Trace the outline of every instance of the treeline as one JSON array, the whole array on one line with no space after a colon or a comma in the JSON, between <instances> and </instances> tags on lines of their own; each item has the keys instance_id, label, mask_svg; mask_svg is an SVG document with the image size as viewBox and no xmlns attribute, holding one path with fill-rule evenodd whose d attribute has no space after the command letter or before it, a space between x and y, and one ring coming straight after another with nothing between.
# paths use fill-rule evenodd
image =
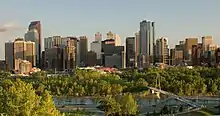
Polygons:
<instances>
[{"instance_id":1,"label":"treeline","mask_svg":"<svg viewBox=\"0 0 220 116\"><path fill-rule=\"evenodd\" d=\"M147 84L148 86L147 82L142 79L136 80L138 81L133 81L129 82L123 79L121 79L119 75L115 74L102 74L98 72L89 70L77 70L75 76L66 76L50 77L42 76L44 72L41 72L37 74L35 74L31 77L27 78L23 78L23 80L27 82L32 83L34 87L37 91L41 91L45 89L49 90L50 91L52 95L61 96L99 96L116 95L124 93L138 93L142 92L144 94L148 93Z\"/></svg>"},{"instance_id":2,"label":"treeline","mask_svg":"<svg viewBox=\"0 0 220 116\"><path fill-rule=\"evenodd\" d=\"M36 73L30 77L26 77L21 79L29 83L32 83L35 89L40 92L46 89L53 95L60 96L97 96L116 95L124 93L131 93L135 94L136 93L140 95L147 95L149 92L147 86L150 86L160 88L163 90L171 92L180 95L190 96L195 95L218 95L220 88L220 68L196 67L190 69L186 67L171 67L163 69L155 68L150 68L144 71L140 72L136 70L128 70L124 71L120 74L102 74L98 72L89 70L77 70L74 76L46 77L46 73L42 72ZM6 76L9 74L1 74Z\"/></svg>"},{"instance_id":3,"label":"treeline","mask_svg":"<svg viewBox=\"0 0 220 116\"><path fill-rule=\"evenodd\" d=\"M219 94L220 86L220 68L199 67L195 67L191 69L186 67L170 67L162 70L163 69L155 68L150 68L142 72L133 71L127 71L121 74L120 77L127 80L131 81L135 81L141 79L142 79L150 85L148 86L157 87L161 87L161 89L167 91L180 95L190 96L197 95L217 95Z\"/></svg>"}]
</instances>

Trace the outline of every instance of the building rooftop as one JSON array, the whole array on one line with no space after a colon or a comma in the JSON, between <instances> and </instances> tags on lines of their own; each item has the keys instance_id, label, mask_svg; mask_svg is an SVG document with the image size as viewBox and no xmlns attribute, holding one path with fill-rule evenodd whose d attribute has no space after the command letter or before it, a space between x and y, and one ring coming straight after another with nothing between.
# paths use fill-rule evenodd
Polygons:
<instances>
[{"instance_id":1,"label":"building rooftop","mask_svg":"<svg viewBox=\"0 0 220 116\"><path fill-rule=\"evenodd\" d=\"M24 39L22 38L18 38L13 41L24 41Z\"/></svg>"}]
</instances>

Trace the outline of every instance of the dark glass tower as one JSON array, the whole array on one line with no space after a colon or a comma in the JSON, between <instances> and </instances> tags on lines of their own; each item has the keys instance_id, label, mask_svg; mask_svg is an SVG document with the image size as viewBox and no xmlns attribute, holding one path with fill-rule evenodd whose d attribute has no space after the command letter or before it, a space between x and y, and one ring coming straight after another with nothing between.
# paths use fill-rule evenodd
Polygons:
<instances>
[{"instance_id":1,"label":"dark glass tower","mask_svg":"<svg viewBox=\"0 0 220 116\"><path fill-rule=\"evenodd\" d=\"M41 34L42 36L41 29L41 25L40 21L35 21L31 22L28 28L29 31L33 29L36 29L38 33L39 37L38 48L39 49L39 53L36 55L39 57L39 61L37 61L37 67L41 68L41 45L42 39Z\"/></svg>"}]
</instances>

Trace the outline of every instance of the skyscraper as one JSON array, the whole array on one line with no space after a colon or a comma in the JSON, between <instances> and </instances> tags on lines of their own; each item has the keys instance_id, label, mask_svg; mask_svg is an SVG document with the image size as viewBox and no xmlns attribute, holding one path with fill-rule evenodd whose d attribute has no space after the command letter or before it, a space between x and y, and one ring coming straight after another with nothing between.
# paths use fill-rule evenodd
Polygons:
<instances>
[{"instance_id":1,"label":"skyscraper","mask_svg":"<svg viewBox=\"0 0 220 116\"><path fill-rule=\"evenodd\" d=\"M81 36L79 37L80 39L80 59L81 59L80 63L84 66L86 65L87 58L88 46L88 40L86 36Z\"/></svg>"},{"instance_id":2,"label":"skyscraper","mask_svg":"<svg viewBox=\"0 0 220 116\"><path fill-rule=\"evenodd\" d=\"M93 41L91 44L91 51L95 52L97 56L96 55L97 59L101 59L101 42L97 41Z\"/></svg>"},{"instance_id":3,"label":"skyscraper","mask_svg":"<svg viewBox=\"0 0 220 116\"><path fill-rule=\"evenodd\" d=\"M106 67L112 67L121 68L125 68L125 57L124 46L116 46L112 44L105 44L105 42L102 42L102 65Z\"/></svg>"},{"instance_id":4,"label":"skyscraper","mask_svg":"<svg viewBox=\"0 0 220 116\"><path fill-rule=\"evenodd\" d=\"M90 66L95 66L97 62L97 56L95 52L91 51L90 50L87 54L88 58L87 56L87 65Z\"/></svg>"},{"instance_id":5,"label":"skyscraper","mask_svg":"<svg viewBox=\"0 0 220 116\"><path fill-rule=\"evenodd\" d=\"M139 35L140 31L139 31L135 33L135 57L136 65L135 63L136 66L134 67L137 67L137 65L139 53L140 48L138 47L140 47L139 43L140 45L139 40L140 42L139 37L140 39Z\"/></svg>"},{"instance_id":6,"label":"skyscraper","mask_svg":"<svg viewBox=\"0 0 220 116\"><path fill-rule=\"evenodd\" d=\"M190 61L191 59L191 58L192 52L191 54L192 50L192 46L194 45L197 45L198 43L198 38L186 38L185 42L184 53L184 60L186 60Z\"/></svg>"},{"instance_id":7,"label":"skyscraper","mask_svg":"<svg viewBox=\"0 0 220 116\"><path fill-rule=\"evenodd\" d=\"M99 32L98 31L95 35L95 41L99 41L101 44L102 38L102 34Z\"/></svg>"},{"instance_id":8,"label":"skyscraper","mask_svg":"<svg viewBox=\"0 0 220 116\"><path fill-rule=\"evenodd\" d=\"M169 54L168 43L167 38L162 37L156 40L156 58L159 63L169 64Z\"/></svg>"},{"instance_id":9,"label":"skyscraper","mask_svg":"<svg viewBox=\"0 0 220 116\"><path fill-rule=\"evenodd\" d=\"M6 70L12 70L14 67L14 54L13 56L14 52L14 43L11 41L7 42L5 44L5 56L6 66L8 69Z\"/></svg>"},{"instance_id":10,"label":"skyscraper","mask_svg":"<svg viewBox=\"0 0 220 116\"><path fill-rule=\"evenodd\" d=\"M42 67L40 66L41 62L41 44L42 40L41 35L42 35L41 30L41 25L40 21L35 21L31 22L28 29L29 31L33 29L36 29L38 33L39 38L38 36L39 42L35 44L38 44L38 55L36 55L40 58L38 62L38 64L39 62L38 67Z\"/></svg>"},{"instance_id":11,"label":"skyscraper","mask_svg":"<svg viewBox=\"0 0 220 116\"><path fill-rule=\"evenodd\" d=\"M135 58L135 37L127 37L126 40L126 67L133 67L134 68L136 63Z\"/></svg>"},{"instance_id":12,"label":"skyscraper","mask_svg":"<svg viewBox=\"0 0 220 116\"><path fill-rule=\"evenodd\" d=\"M81 62L80 57L80 42L77 38L77 42L76 49L77 47L76 60L76 65L79 66L80 66L80 60Z\"/></svg>"},{"instance_id":13,"label":"skyscraper","mask_svg":"<svg viewBox=\"0 0 220 116\"><path fill-rule=\"evenodd\" d=\"M107 39L114 39L115 34L113 32L109 31L108 33L107 31Z\"/></svg>"},{"instance_id":14,"label":"skyscraper","mask_svg":"<svg viewBox=\"0 0 220 116\"><path fill-rule=\"evenodd\" d=\"M91 51L95 52L97 56L95 57L100 60L101 58L101 50L102 38L102 34L99 32L98 31L95 35L95 41L91 42Z\"/></svg>"},{"instance_id":15,"label":"skyscraper","mask_svg":"<svg viewBox=\"0 0 220 116\"><path fill-rule=\"evenodd\" d=\"M76 68L77 64L77 59L78 61L77 56L77 50L78 52L77 48L78 49L77 45L78 39L75 37L66 37L68 38L67 43L67 45L65 47L65 52L64 50L65 56L65 69L69 70L70 71L74 70Z\"/></svg>"},{"instance_id":16,"label":"skyscraper","mask_svg":"<svg viewBox=\"0 0 220 116\"><path fill-rule=\"evenodd\" d=\"M154 55L155 38L155 24L154 22L143 20L140 24L140 36L139 40L140 50L139 52L141 57L140 58L142 59L140 59L142 63L141 63L143 67L147 67L149 64L154 62L154 57L155 53Z\"/></svg>"},{"instance_id":17,"label":"skyscraper","mask_svg":"<svg viewBox=\"0 0 220 116\"><path fill-rule=\"evenodd\" d=\"M61 39L63 39L63 40L61 45L52 47L52 48L45 49L45 57L46 61L45 64L47 69L55 69L60 71L64 71L65 70L71 72L76 68L77 62L77 41L78 41L76 37L66 37Z\"/></svg>"},{"instance_id":18,"label":"skyscraper","mask_svg":"<svg viewBox=\"0 0 220 116\"><path fill-rule=\"evenodd\" d=\"M202 39L202 47L203 53L207 51L208 49L208 45L212 45L213 43L213 41L212 36L203 36Z\"/></svg>"},{"instance_id":19,"label":"skyscraper","mask_svg":"<svg viewBox=\"0 0 220 116\"><path fill-rule=\"evenodd\" d=\"M61 36L52 36L54 37L50 37L44 38L44 46L45 50L51 48L55 47L56 46L57 47L63 44L64 46L65 44L64 45L65 38L61 38Z\"/></svg>"},{"instance_id":20,"label":"skyscraper","mask_svg":"<svg viewBox=\"0 0 220 116\"><path fill-rule=\"evenodd\" d=\"M36 61L36 66L39 67L40 65L40 58L41 60L40 55L41 54L39 50L39 34L37 30L36 29L32 29L28 31L25 35L25 40L27 41L31 41L35 43L35 52L36 54L35 59L36 57L35 61L36 59L35 63Z\"/></svg>"},{"instance_id":21,"label":"skyscraper","mask_svg":"<svg viewBox=\"0 0 220 116\"><path fill-rule=\"evenodd\" d=\"M115 46L120 46L121 44L121 40L119 35L117 34L115 34L114 37L115 42Z\"/></svg>"},{"instance_id":22,"label":"skyscraper","mask_svg":"<svg viewBox=\"0 0 220 116\"><path fill-rule=\"evenodd\" d=\"M27 41L25 42L26 46L26 50L24 51L25 53L25 60L29 61L32 65L32 66L36 66L36 56L35 43L31 41Z\"/></svg>"},{"instance_id":23,"label":"skyscraper","mask_svg":"<svg viewBox=\"0 0 220 116\"><path fill-rule=\"evenodd\" d=\"M32 63L32 66L36 66L36 60L35 47L35 43L30 41L26 41L20 38L19 38L15 40L14 43L14 50L13 54L14 56L14 60L18 59L25 60L26 60ZM20 67L15 65L15 69L19 68Z\"/></svg>"},{"instance_id":24,"label":"skyscraper","mask_svg":"<svg viewBox=\"0 0 220 116\"><path fill-rule=\"evenodd\" d=\"M47 49L53 48L53 37L46 37L48 38L44 38L44 47L45 51Z\"/></svg>"},{"instance_id":25,"label":"skyscraper","mask_svg":"<svg viewBox=\"0 0 220 116\"><path fill-rule=\"evenodd\" d=\"M202 44L198 44L196 45L192 45L192 53L191 51L192 55L191 58L192 56L191 61L193 66L197 65L201 65L201 59L202 61L201 57L202 49Z\"/></svg>"},{"instance_id":26,"label":"skyscraper","mask_svg":"<svg viewBox=\"0 0 220 116\"><path fill-rule=\"evenodd\" d=\"M45 50L45 58L46 60L45 65L46 67L44 68L48 69L51 69L59 71L63 71L65 69L65 65L64 52L64 48L58 47L52 47L54 48L49 48Z\"/></svg>"},{"instance_id":27,"label":"skyscraper","mask_svg":"<svg viewBox=\"0 0 220 116\"><path fill-rule=\"evenodd\" d=\"M5 43L5 48L6 54L5 56L6 62L9 68L9 70L19 70L19 64L21 60L26 60L30 62L31 62L32 66L36 66L36 61L35 56L36 58L35 49L35 43L30 41L25 41L21 38L16 39L14 42L9 42Z\"/></svg>"},{"instance_id":28,"label":"skyscraper","mask_svg":"<svg viewBox=\"0 0 220 116\"><path fill-rule=\"evenodd\" d=\"M120 36L119 35L114 33L110 31L107 33L107 40L114 40L115 44L114 42L115 46L120 46L121 42Z\"/></svg>"}]
</instances>

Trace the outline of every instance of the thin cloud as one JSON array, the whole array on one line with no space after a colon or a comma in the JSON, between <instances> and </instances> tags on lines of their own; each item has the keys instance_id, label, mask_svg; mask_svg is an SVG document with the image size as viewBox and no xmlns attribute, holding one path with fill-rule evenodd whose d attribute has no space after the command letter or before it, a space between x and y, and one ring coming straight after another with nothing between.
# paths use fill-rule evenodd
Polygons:
<instances>
[{"instance_id":1,"label":"thin cloud","mask_svg":"<svg viewBox=\"0 0 220 116\"><path fill-rule=\"evenodd\" d=\"M8 32L9 31L18 30L22 29L22 27L15 23L11 22L9 23L5 23L7 24L0 25L0 33Z\"/></svg>"}]
</instances>

